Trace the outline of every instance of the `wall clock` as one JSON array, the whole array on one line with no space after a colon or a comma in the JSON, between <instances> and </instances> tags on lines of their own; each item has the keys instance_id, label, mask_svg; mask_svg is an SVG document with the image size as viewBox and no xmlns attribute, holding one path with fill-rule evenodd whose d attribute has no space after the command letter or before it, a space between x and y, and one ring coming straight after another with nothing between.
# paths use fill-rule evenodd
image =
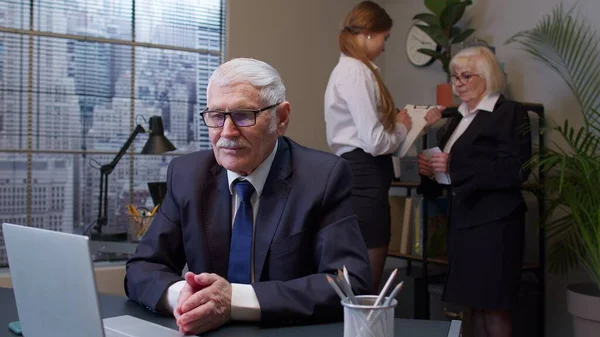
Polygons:
<instances>
[{"instance_id":1,"label":"wall clock","mask_svg":"<svg viewBox=\"0 0 600 337\"><path fill-rule=\"evenodd\" d=\"M432 64L435 60L433 57L419 52L418 49L422 48L437 51L441 49L433 39L414 24L413 24L409 30L406 39L406 53L409 61L414 65L420 67L426 66ZM421 21L419 24L423 24Z\"/></svg>"}]
</instances>

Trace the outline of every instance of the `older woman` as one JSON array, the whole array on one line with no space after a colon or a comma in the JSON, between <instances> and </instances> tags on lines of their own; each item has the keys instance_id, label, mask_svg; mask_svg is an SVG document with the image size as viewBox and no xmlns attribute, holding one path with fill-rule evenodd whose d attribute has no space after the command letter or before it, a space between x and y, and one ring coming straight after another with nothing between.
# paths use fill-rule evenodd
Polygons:
<instances>
[{"instance_id":1,"label":"older woman","mask_svg":"<svg viewBox=\"0 0 600 337\"><path fill-rule=\"evenodd\" d=\"M436 173L448 173L450 180L450 203L448 241L449 267L443 298L447 302L458 304L471 309L474 333L478 337L508 337L512 335L512 325L508 311L514 300L518 287L523 256L524 242L525 203L519 187L529 174L521 168L531 155L531 143L528 114L524 107L516 102L508 100L501 94L504 84L504 76L493 53L486 47L473 47L461 51L452 59L451 64L453 90L462 102L459 108L460 115L448 120L438 134L439 147L444 150L428 159L423 154L419 154L419 172L422 176L421 191L428 197L439 195L441 188L431 177Z\"/></svg>"}]
</instances>

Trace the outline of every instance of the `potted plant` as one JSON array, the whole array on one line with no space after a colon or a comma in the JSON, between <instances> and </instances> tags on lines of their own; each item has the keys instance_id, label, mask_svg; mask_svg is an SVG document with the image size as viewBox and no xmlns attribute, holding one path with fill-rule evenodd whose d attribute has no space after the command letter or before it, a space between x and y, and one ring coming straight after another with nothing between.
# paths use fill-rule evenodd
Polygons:
<instances>
[{"instance_id":1,"label":"potted plant","mask_svg":"<svg viewBox=\"0 0 600 337\"><path fill-rule=\"evenodd\" d=\"M534 157L529 164L547 174L545 189L550 201L546 219L553 219L547 221L548 263L551 271L565 272L581 264L593 282L569 285L567 291L568 309L574 320L574 333L576 337L600 336L600 143L600 60L598 56L600 52L598 34L589 23L558 5L551 14L546 16L532 29L521 32L510 38L506 43L514 43L561 76L579 102L584 124L579 127L571 126L567 119L559 126L552 127L550 131L555 132L566 145L550 149Z\"/></svg>"},{"instance_id":2,"label":"potted plant","mask_svg":"<svg viewBox=\"0 0 600 337\"><path fill-rule=\"evenodd\" d=\"M452 56L451 50L452 44L459 43L463 41L473 34L474 30L473 28L462 29L456 25L462 17L467 7L472 4L472 0L424 0L425 6L431 13L421 13L414 16L412 20L417 20L424 23L415 25L429 36L438 46L437 50L433 50L424 48L418 49L419 52L425 54L442 63L443 69L447 75L447 79L446 83L438 85L436 89L437 95L437 104L447 106L452 106L452 91L450 83L450 71L449 66Z\"/></svg>"}]
</instances>

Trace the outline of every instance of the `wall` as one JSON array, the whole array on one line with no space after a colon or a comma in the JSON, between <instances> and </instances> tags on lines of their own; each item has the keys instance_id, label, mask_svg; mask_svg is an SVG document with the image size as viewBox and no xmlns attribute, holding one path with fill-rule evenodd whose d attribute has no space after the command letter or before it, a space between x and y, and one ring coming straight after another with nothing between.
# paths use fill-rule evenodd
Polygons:
<instances>
[{"instance_id":1,"label":"wall","mask_svg":"<svg viewBox=\"0 0 600 337\"><path fill-rule=\"evenodd\" d=\"M577 123L581 121L574 99L560 78L542 65L536 62L527 54L517 49L515 45L503 45L506 40L519 31L531 28L545 15L550 13L559 0L473 0L474 4L467 12L463 21L476 30L476 36L485 40L496 47L499 60L504 63L508 78L509 93L515 100L543 103L549 117L562 122L565 117ZM438 60L434 65L424 68L416 68L409 63L405 54L405 39L414 15L426 11L422 0L385 0L384 6L393 18L395 23L391 37L386 46L386 53L378 62L382 67L385 80L398 105L411 104L435 104L435 85L446 80ZM576 272L565 277L547 274L546 307L546 337L572 336L572 330L570 317L566 310L565 293L566 284L586 279L585 273ZM577 10L600 30L600 18L588 13L600 13L600 0L579 0ZM573 0L563 0L566 9L570 8L576 2Z\"/></svg>"},{"instance_id":2,"label":"wall","mask_svg":"<svg viewBox=\"0 0 600 337\"><path fill-rule=\"evenodd\" d=\"M339 51L337 47L337 35L344 17L357 1L349 0L229 0L227 59L238 57L250 57L260 59L274 66L280 73L288 90L288 99L291 103L292 109L291 120L287 135L303 145L330 152L325 139L325 127L323 113L323 97L329 76L339 57Z\"/></svg>"}]
</instances>

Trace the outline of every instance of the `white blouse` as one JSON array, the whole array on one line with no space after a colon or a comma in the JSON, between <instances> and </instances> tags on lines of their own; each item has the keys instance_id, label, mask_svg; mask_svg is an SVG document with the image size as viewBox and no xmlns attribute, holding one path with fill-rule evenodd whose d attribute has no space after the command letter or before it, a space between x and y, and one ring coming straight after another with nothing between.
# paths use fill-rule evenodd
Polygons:
<instances>
[{"instance_id":1,"label":"white blouse","mask_svg":"<svg viewBox=\"0 0 600 337\"><path fill-rule=\"evenodd\" d=\"M443 152L450 153L451 149L454 144L466 130L480 110L491 112L493 111L494 107L500 96L500 93L490 93L483 98L477 105L474 110L470 111L466 103L462 103L459 107L458 110L463 117L449 138L444 147Z\"/></svg>"},{"instance_id":2,"label":"white blouse","mask_svg":"<svg viewBox=\"0 0 600 337\"><path fill-rule=\"evenodd\" d=\"M391 132L386 132L379 118L380 114L380 105L379 91L375 76L367 66L357 59L341 54L339 61L330 76L324 98L324 111L326 126L326 136L328 144L334 153L338 155L360 148L374 156L392 153L397 150L408 132L403 124L397 122L395 129Z\"/></svg>"}]
</instances>

